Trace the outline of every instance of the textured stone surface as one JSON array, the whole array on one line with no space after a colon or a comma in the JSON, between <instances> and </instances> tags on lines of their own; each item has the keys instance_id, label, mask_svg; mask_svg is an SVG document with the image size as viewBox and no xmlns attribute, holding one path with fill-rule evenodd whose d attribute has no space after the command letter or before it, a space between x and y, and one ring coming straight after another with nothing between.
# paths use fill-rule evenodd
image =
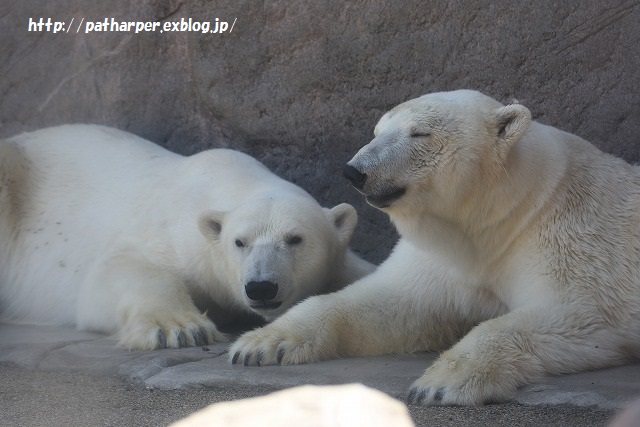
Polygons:
<instances>
[{"instance_id":1,"label":"textured stone surface","mask_svg":"<svg viewBox=\"0 0 640 427\"><path fill-rule=\"evenodd\" d=\"M470 2L443 0L394 2L346 1L303 2L238 0L233 2L157 0L88 2L77 0L61 2L5 0L0 16L0 136L67 122L91 122L116 126L139 134L185 155L208 147L234 147L256 156L281 175L306 188L326 206L348 200L362 215L354 246L370 260L378 262L385 258L396 237L385 216L368 207L341 176L342 165L371 138L374 123L387 109L403 101L432 91L465 88L477 89L506 102L515 98L529 107L537 119L582 136L605 150L634 162L640 160L640 5L634 0L542 2L501 0ZM237 20L232 34L179 33L76 33L27 32L29 17L62 21L131 20Z\"/></svg>"},{"instance_id":2,"label":"textured stone surface","mask_svg":"<svg viewBox=\"0 0 640 427\"><path fill-rule=\"evenodd\" d=\"M304 365L249 367L229 364L228 344L218 344L201 347L134 352L116 347L116 341L98 334L83 333L59 327L0 324L0 366L59 372L78 372L100 377L117 375L128 382L152 389L167 390L222 389L231 392L251 388L262 390L277 390L306 384L329 385L360 383L402 400L410 386L436 358L436 353L422 353L339 359ZM625 366L545 379L520 390L513 401L523 405L538 406L554 405L617 410L640 395L640 363ZM0 382L0 396L4 390Z\"/></svg>"}]
</instances>

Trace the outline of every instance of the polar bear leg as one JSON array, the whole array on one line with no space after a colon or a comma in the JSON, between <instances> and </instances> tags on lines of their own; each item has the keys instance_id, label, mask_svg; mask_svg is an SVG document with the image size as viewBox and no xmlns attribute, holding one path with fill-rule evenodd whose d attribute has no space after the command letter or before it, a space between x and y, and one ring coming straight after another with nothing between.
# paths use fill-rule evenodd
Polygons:
<instances>
[{"instance_id":1,"label":"polar bear leg","mask_svg":"<svg viewBox=\"0 0 640 427\"><path fill-rule=\"evenodd\" d=\"M131 257L120 256L112 258L92 274L81 290L78 303L78 328L84 329L116 331L121 346L136 350L150 350L158 348L175 348L200 345L221 341L227 341L225 337L207 317L199 312L193 303L184 284L173 275L157 267Z\"/></svg>"},{"instance_id":2,"label":"polar bear leg","mask_svg":"<svg viewBox=\"0 0 640 427\"><path fill-rule=\"evenodd\" d=\"M296 306L267 326L244 334L231 346L230 355L234 364L240 362L246 365L297 364L348 356L361 356L429 350L440 350L448 347L480 321L497 315L500 305L476 295L467 287L460 285L447 267L429 258L409 244L401 241L389 259L370 275L336 293L309 298ZM487 313L477 311L481 306ZM476 301L466 306L465 301ZM463 301L459 306L455 301Z\"/></svg>"},{"instance_id":3,"label":"polar bear leg","mask_svg":"<svg viewBox=\"0 0 640 427\"><path fill-rule=\"evenodd\" d=\"M625 355L619 350L622 340L603 326L596 316L592 319L585 319L585 314L575 315L565 306L555 306L545 311L537 307L518 310L480 324L451 349L443 353L433 365L411 386L407 402L431 405L474 405L507 400L513 396L518 387L540 379L544 376L576 372L621 364L627 361Z\"/></svg>"},{"instance_id":4,"label":"polar bear leg","mask_svg":"<svg viewBox=\"0 0 640 427\"><path fill-rule=\"evenodd\" d=\"M365 288L373 285L372 280L364 280L351 285L349 289L359 290L361 295L354 299L354 294L345 289L333 294L311 297L296 306L267 326L244 334L231 346L230 353L233 363L242 363L246 365L300 364L341 357L387 353L396 345L402 345L400 332L399 319L385 316L385 307L379 302L386 296L388 300L398 300L391 292L373 297L362 293ZM415 326L408 315L406 328ZM404 347L413 349L413 343L404 343Z\"/></svg>"}]
</instances>

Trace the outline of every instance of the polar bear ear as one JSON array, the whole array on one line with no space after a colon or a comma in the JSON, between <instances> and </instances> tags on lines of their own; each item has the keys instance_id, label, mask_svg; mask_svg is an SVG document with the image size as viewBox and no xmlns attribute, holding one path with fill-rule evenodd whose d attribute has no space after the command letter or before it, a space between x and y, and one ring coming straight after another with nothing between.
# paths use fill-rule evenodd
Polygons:
<instances>
[{"instance_id":1,"label":"polar bear ear","mask_svg":"<svg viewBox=\"0 0 640 427\"><path fill-rule=\"evenodd\" d=\"M328 216L331 223L335 226L337 233L339 242L344 245L347 245L350 241L353 233L357 224L358 218L357 213L354 207L346 203L342 203L330 209L325 208L325 211Z\"/></svg>"},{"instance_id":2,"label":"polar bear ear","mask_svg":"<svg viewBox=\"0 0 640 427\"><path fill-rule=\"evenodd\" d=\"M226 212L216 211L208 211L201 214L198 219L198 225L201 232L207 239L214 241L218 241L222 230L222 225L227 214Z\"/></svg>"},{"instance_id":3,"label":"polar bear ear","mask_svg":"<svg viewBox=\"0 0 640 427\"><path fill-rule=\"evenodd\" d=\"M495 134L497 138L499 150L503 156L509 151L510 147L518 141L528 129L531 123L531 113L527 108L519 104L512 104L497 109L496 111L494 124L495 128Z\"/></svg>"}]
</instances>

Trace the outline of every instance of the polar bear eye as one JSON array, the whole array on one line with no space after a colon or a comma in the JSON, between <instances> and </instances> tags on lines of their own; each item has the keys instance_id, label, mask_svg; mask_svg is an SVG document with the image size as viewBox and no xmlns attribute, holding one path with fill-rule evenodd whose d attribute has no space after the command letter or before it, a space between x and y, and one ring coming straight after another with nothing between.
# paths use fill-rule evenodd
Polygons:
<instances>
[{"instance_id":1,"label":"polar bear eye","mask_svg":"<svg viewBox=\"0 0 640 427\"><path fill-rule=\"evenodd\" d=\"M295 235L288 238L287 237L286 243L290 245L296 245L301 243L303 238L297 235Z\"/></svg>"},{"instance_id":2,"label":"polar bear eye","mask_svg":"<svg viewBox=\"0 0 640 427\"><path fill-rule=\"evenodd\" d=\"M240 239L236 239L235 241L235 245L239 248L243 248L245 246L244 241L243 243Z\"/></svg>"},{"instance_id":3,"label":"polar bear eye","mask_svg":"<svg viewBox=\"0 0 640 427\"><path fill-rule=\"evenodd\" d=\"M427 132L423 132L415 131L417 132L412 132L410 136L414 138L423 138L430 137L431 135L431 134Z\"/></svg>"}]
</instances>

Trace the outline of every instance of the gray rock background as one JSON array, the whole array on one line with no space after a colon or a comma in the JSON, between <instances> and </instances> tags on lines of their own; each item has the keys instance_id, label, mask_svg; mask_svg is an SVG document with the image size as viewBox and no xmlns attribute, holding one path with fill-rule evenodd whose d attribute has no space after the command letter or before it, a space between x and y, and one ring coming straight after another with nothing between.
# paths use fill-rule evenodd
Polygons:
<instances>
[{"instance_id":1,"label":"gray rock background","mask_svg":"<svg viewBox=\"0 0 640 427\"><path fill-rule=\"evenodd\" d=\"M279 174L305 188L326 206L346 201L357 207L361 220L353 246L368 259L377 263L385 258L397 237L385 216L365 204L340 175L344 163L371 138L376 120L391 106L428 92L464 88L478 89L502 101L520 100L540 121L580 135L606 151L636 163L640 158L640 2L624 0L513 1L509 0L481 1L441 0L392 2L326 0L321 2L259 1L157 0L88 2L84 1L4 0L0 9L0 137L67 122L100 123L126 129L185 155L210 147L232 147L256 156ZM223 34L173 33L74 33L80 20L97 21L112 17L119 21L177 21L190 18L197 21L236 21L233 32ZM69 33L28 32L29 18L74 22Z\"/></svg>"}]
</instances>

